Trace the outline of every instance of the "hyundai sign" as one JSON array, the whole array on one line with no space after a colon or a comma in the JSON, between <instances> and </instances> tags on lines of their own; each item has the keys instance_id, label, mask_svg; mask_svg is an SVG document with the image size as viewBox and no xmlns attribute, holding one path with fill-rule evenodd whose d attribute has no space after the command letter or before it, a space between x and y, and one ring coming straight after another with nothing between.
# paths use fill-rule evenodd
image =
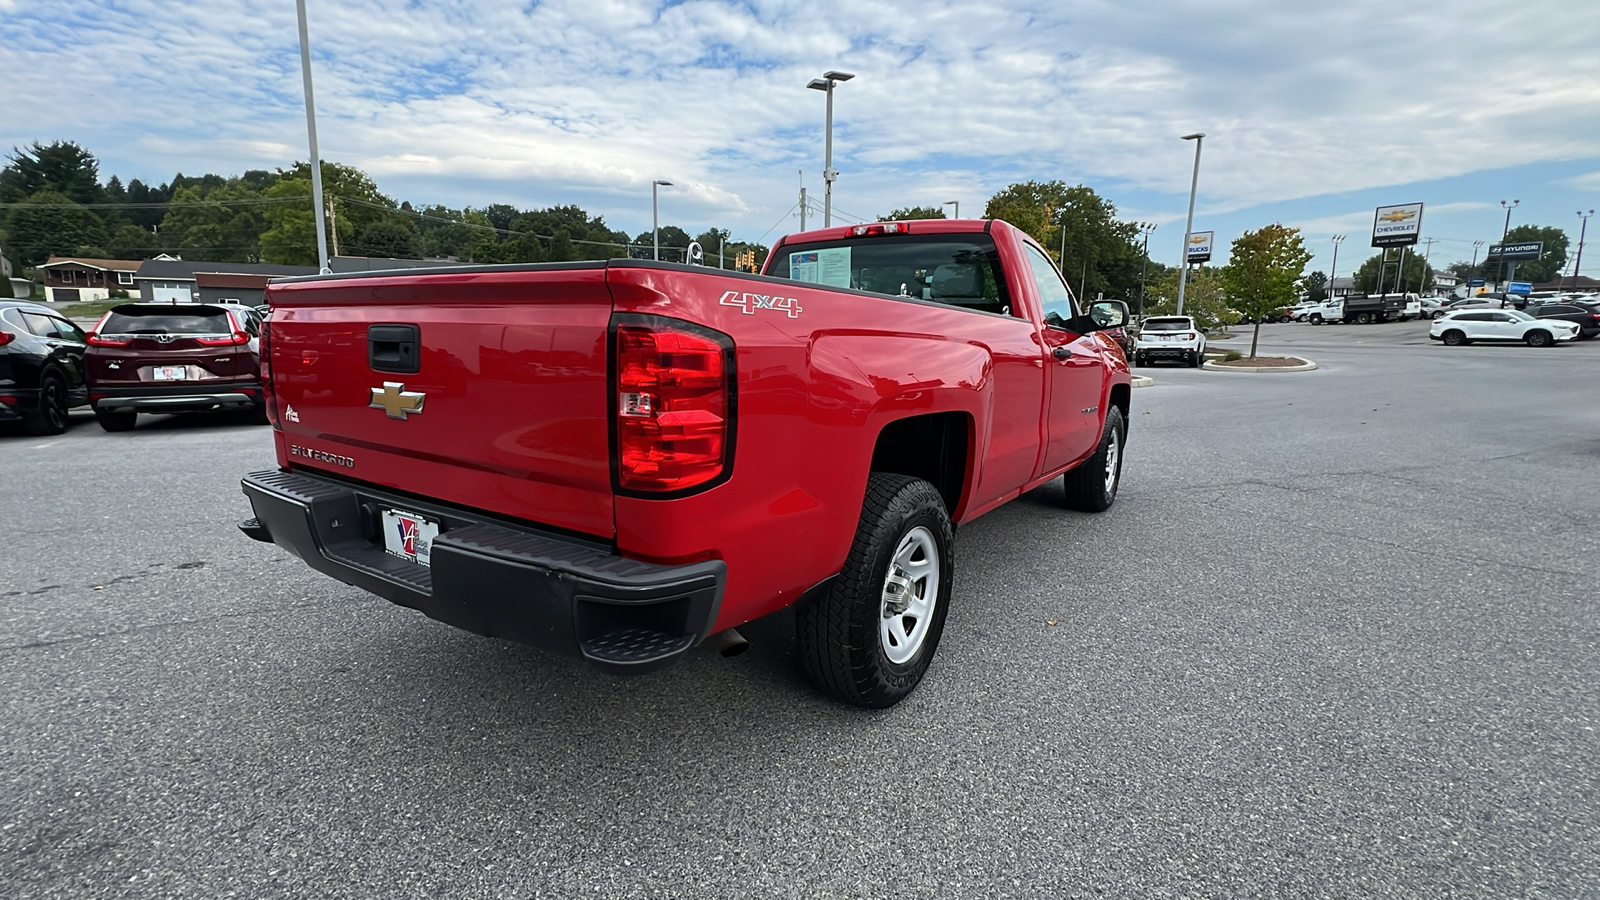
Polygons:
<instances>
[{"instance_id":1,"label":"hyundai sign","mask_svg":"<svg viewBox=\"0 0 1600 900\"><path fill-rule=\"evenodd\" d=\"M1190 264L1205 263L1211 259L1214 232L1208 231L1206 232L1196 232L1189 235L1186 251L1186 262Z\"/></svg>"},{"instance_id":2,"label":"hyundai sign","mask_svg":"<svg viewBox=\"0 0 1600 900\"><path fill-rule=\"evenodd\" d=\"M1379 207L1376 211L1371 247L1386 247L1418 244L1424 203L1415 203L1402 205Z\"/></svg>"},{"instance_id":3,"label":"hyundai sign","mask_svg":"<svg viewBox=\"0 0 1600 900\"><path fill-rule=\"evenodd\" d=\"M1543 246L1542 241L1529 241L1525 242L1508 242L1504 244L1496 243L1490 245L1488 259L1538 259L1542 254Z\"/></svg>"}]
</instances>

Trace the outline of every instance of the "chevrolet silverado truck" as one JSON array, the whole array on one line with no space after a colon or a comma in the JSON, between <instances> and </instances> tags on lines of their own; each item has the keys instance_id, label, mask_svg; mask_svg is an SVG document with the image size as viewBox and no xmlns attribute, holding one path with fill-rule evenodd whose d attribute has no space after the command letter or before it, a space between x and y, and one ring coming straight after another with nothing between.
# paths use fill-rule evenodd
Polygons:
<instances>
[{"instance_id":1,"label":"chevrolet silverado truck","mask_svg":"<svg viewBox=\"0 0 1600 900\"><path fill-rule=\"evenodd\" d=\"M644 673L671 663L707 639L736 647L738 625L795 605L797 651L814 683L845 702L876 708L895 704L919 683L939 642L952 592L954 529L1056 478L1069 508L1094 512L1112 506L1120 480L1132 380L1122 350L1102 332L1126 324L1126 305L1106 300L1081 309L1046 252L1023 232L997 219L880 223L799 233L779 240L760 275L632 259L302 277L272 282L259 359L279 465L242 479L254 516L239 525L253 539L274 542L319 571L465 630L579 656L610 673Z\"/></svg>"}]
</instances>

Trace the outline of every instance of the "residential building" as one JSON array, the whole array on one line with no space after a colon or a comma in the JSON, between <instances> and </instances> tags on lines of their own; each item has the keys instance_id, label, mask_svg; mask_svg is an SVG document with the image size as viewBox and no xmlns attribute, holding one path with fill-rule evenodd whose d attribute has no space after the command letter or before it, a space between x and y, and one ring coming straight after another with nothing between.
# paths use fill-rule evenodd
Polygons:
<instances>
[{"instance_id":1,"label":"residential building","mask_svg":"<svg viewBox=\"0 0 1600 900\"><path fill-rule=\"evenodd\" d=\"M135 274L141 265L140 261L51 256L40 268L44 273L45 299L49 302L72 302L106 300L115 289L132 294L135 288Z\"/></svg>"},{"instance_id":2,"label":"residential building","mask_svg":"<svg viewBox=\"0 0 1600 900\"><path fill-rule=\"evenodd\" d=\"M316 274L315 267L185 260L163 254L144 262L139 268L135 278L140 299L147 302L164 302L175 303L236 301L245 305L258 305L264 302L264 293L267 282L276 277Z\"/></svg>"}]
</instances>

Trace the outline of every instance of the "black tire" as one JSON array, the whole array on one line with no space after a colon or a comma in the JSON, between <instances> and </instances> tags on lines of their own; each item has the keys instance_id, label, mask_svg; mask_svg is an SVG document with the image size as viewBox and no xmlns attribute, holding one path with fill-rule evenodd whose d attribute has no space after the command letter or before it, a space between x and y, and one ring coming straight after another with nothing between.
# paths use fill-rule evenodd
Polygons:
<instances>
[{"instance_id":1,"label":"black tire","mask_svg":"<svg viewBox=\"0 0 1600 900\"><path fill-rule=\"evenodd\" d=\"M40 380L38 408L25 417L24 424L27 433L38 436L62 434L66 430L68 423L68 392L66 383L59 375L49 371Z\"/></svg>"},{"instance_id":2,"label":"black tire","mask_svg":"<svg viewBox=\"0 0 1600 900\"><path fill-rule=\"evenodd\" d=\"M1191 353L1188 362L1190 367L1199 367L1203 361L1203 352L1196 350Z\"/></svg>"},{"instance_id":3,"label":"black tire","mask_svg":"<svg viewBox=\"0 0 1600 900\"><path fill-rule=\"evenodd\" d=\"M1468 343L1463 332L1453 329L1444 332L1441 338L1443 343L1448 346L1461 346Z\"/></svg>"},{"instance_id":4,"label":"black tire","mask_svg":"<svg viewBox=\"0 0 1600 900\"><path fill-rule=\"evenodd\" d=\"M131 410L127 411L110 411L95 409L95 418L105 432L124 432L133 430L136 424L137 412Z\"/></svg>"},{"instance_id":5,"label":"black tire","mask_svg":"<svg viewBox=\"0 0 1600 900\"><path fill-rule=\"evenodd\" d=\"M1307 318L1311 325L1322 325L1324 321L1323 317L1319 314L1313 314Z\"/></svg>"},{"instance_id":6,"label":"black tire","mask_svg":"<svg viewBox=\"0 0 1600 900\"><path fill-rule=\"evenodd\" d=\"M1113 506L1120 483L1120 472L1127 431L1127 426L1119 407L1113 406L1108 409L1102 429L1102 436L1094 454L1078 466L1063 475L1064 501L1069 508L1087 512L1102 512Z\"/></svg>"},{"instance_id":7,"label":"black tire","mask_svg":"<svg viewBox=\"0 0 1600 900\"><path fill-rule=\"evenodd\" d=\"M1524 338L1525 342L1531 347L1545 347L1552 346L1555 342L1553 336L1550 332L1541 330L1535 330L1527 333Z\"/></svg>"},{"instance_id":8,"label":"black tire","mask_svg":"<svg viewBox=\"0 0 1600 900\"><path fill-rule=\"evenodd\" d=\"M1372 323L1372 314L1368 312L1361 312L1356 317L1356 323L1364 325Z\"/></svg>"},{"instance_id":9,"label":"black tire","mask_svg":"<svg viewBox=\"0 0 1600 900\"><path fill-rule=\"evenodd\" d=\"M871 473L858 526L845 567L822 595L795 608L798 651L807 675L819 688L846 703L867 708L888 708L910 694L921 681L934 654L942 632L952 586L953 564L953 530L941 496L929 482L897 474ZM924 631L911 656L900 663L890 659L881 630L891 598L889 570L898 548L924 530L936 546L937 583Z\"/></svg>"}]
</instances>

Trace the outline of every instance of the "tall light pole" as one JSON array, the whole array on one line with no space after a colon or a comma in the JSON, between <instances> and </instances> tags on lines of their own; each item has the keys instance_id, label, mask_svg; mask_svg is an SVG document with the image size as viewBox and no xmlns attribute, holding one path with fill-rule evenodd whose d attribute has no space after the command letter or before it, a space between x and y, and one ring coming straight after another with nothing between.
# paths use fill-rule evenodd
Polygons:
<instances>
[{"instance_id":1,"label":"tall light pole","mask_svg":"<svg viewBox=\"0 0 1600 900\"><path fill-rule=\"evenodd\" d=\"M959 219L959 201L948 201L940 205L943 206L954 206L954 213L952 218Z\"/></svg>"},{"instance_id":2,"label":"tall light pole","mask_svg":"<svg viewBox=\"0 0 1600 900\"><path fill-rule=\"evenodd\" d=\"M665 180L653 180L652 185L653 258L659 262L659 233L658 210L658 187L663 186L672 186L672 182Z\"/></svg>"},{"instance_id":3,"label":"tall light pole","mask_svg":"<svg viewBox=\"0 0 1600 900\"><path fill-rule=\"evenodd\" d=\"M1333 246L1333 254L1327 289L1325 293L1325 299L1332 297L1334 278L1336 277L1337 259L1339 249L1346 236L1342 234L1334 234L1331 239Z\"/></svg>"},{"instance_id":4,"label":"tall light pole","mask_svg":"<svg viewBox=\"0 0 1600 900\"><path fill-rule=\"evenodd\" d=\"M1520 204L1520 200L1515 199L1508 204L1503 200L1499 202L1506 211L1502 240L1499 245L1500 280L1499 289L1503 293L1505 289L1506 276L1505 261L1505 244L1507 240L1511 211Z\"/></svg>"},{"instance_id":5,"label":"tall light pole","mask_svg":"<svg viewBox=\"0 0 1600 900\"><path fill-rule=\"evenodd\" d=\"M824 227L831 227L831 190L838 173L832 166L831 161L833 106L833 93L835 84L853 79L855 74L836 71L827 71L820 77L809 82L807 88L824 91L826 96L825 161L824 177L825 183Z\"/></svg>"},{"instance_id":6,"label":"tall light pole","mask_svg":"<svg viewBox=\"0 0 1600 900\"><path fill-rule=\"evenodd\" d=\"M1140 291L1138 306L1138 314L1142 319L1146 287L1146 276L1149 259L1148 250L1150 235L1158 226L1154 223L1141 223L1141 229L1143 233L1143 256L1141 266Z\"/></svg>"},{"instance_id":7,"label":"tall light pole","mask_svg":"<svg viewBox=\"0 0 1600 900\"><path fill-rule=\"evenodd\" d=\"M1187 250L1192 229L1199 165L1204 133L1193 133L1182 137L1182 140L1195 140L1195 155L1186 226L1180 258L1180 277L1175 315L1182 315L1183 309L1188 265Z\"/></svg>"},{"instance_id":8,"label":"tall light pole","mask_svg":"<svg viewBox=\"0 0 1600 900\"><path fill-rule=\"evenodd\" d=\"M314 98L305 0L297 0L297 8L304 95L308 133L313 195L313 205L320 271L325 274L331 272L328 259L326 227L323 215L323 192L314 108Z\"/></svg>"},{"instance_id":9,"label":"tall light pole","mask_svg":"<svg viewBox=\"0 0 1600 900\"><path fill-rule=\"evenodd\" d=\"M1582 254L1585 240L1587 219L1594 215L1595 210L1591 209L1586 213L1580 210L1577 214L1581 221L1580 236L1573 272L1573 284L1576 285L1576 279L1580 276Z\"/></svg>"}]
</instances>

